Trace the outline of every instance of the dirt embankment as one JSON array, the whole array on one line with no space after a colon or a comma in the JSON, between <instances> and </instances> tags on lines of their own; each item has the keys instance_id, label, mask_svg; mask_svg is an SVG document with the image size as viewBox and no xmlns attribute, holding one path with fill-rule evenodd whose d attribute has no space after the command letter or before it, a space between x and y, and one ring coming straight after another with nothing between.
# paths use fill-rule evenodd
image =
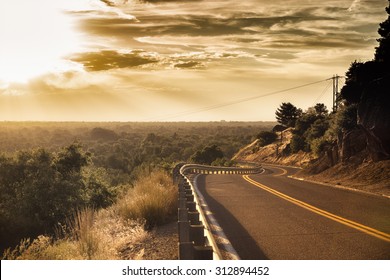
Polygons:
<instances>
[{"instance_id":1,"label":"dirt embankment","mask_svg":"<svg viewBox=\"0 0 390 280\"><path fill-rule=\"evenodd\" d=\"M386 196L390 197L390 160L384 160L386 161L372 162L364 162L360 164L343 163L339 163L318 174L312 174L308 169L304 169L297 174L297 176L307 179L351 188L367 192Z\"/></svg>"},{"instance_id":2,"label":"dirt embankment","mask_svg":"<svg viewBox=\"0 0 390 280\"><path fill-rule=\"evenodd\" d=\"M171 222L171 223L157 227L150 232L149 233L146 238L137 243L127 244L121 251L121 259L126 260L178 260L178 237L177 222Z\"/></svg>"},{"instance_id":3,"label":"dirt embankment","mask_svg":"<svg viewBox=\"0 0 390 280\"><path fill-rule=\"evenodd\" d=\"M291 128L281 132L283 133L278 132L278 140L271 144L259 148L259 142L260 141L256 140L247 146L241 149L233 158L233 160L240 161L262 162L275 164L295 166L300 167L304 167L308 165L310 161L315 158L309 153L301 151L295 154L288 154L286 151L291 140L292 136L292 128Z\"/></svg>"},{"instance_id":4,"label":"dirt embankment","mask_svg":"<svg viewBox=\"0 0 390 280\"><path fill-rule=\"evenodd\" d=\"M263 147L259 147L257 140L242 149L235 155L233 159L239 161L247 161L263 163L269 163L300 167L304 168L296 176L314 181L352 188L363 191L388 196L390 196L390 160L375 162L365 160L355 161L351 160L342 162L328 168L321 172L315 172L311 164L316 160L315 156L309 153L301 152L289 155L284 152L292 137L292 130L283 131L283 137L278 137L278 141Z\"/></svg>"}]
</instances>

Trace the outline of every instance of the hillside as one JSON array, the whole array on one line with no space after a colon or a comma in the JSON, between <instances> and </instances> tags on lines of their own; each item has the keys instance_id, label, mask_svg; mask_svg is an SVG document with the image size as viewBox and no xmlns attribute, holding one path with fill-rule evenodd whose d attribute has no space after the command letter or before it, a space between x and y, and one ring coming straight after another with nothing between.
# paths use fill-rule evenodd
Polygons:
<instances>
[{"instance_id":1,"label":"hillside","mask_svg":"<svg viewBox=\"0 0 390 280\"><path fill-rule=\"evenodd\" d=\"M311 154L301 151L295 154L287 155L286 150L291 140L292 136L292 127L281 132L277 132L278 138L274 143L261 147L259 145L259 140L257 139L250 144L240 149L238 153L234 155L233 160L238 161L245 161L260 162L294 166L301 167L307 166L308 164L313 158Z\"/></svg>"},{"instance_id":2,"label":"hillside","mask_svg":"<svg viewBox=\"0 0 390 280\"><path fill-rule=\"evenodd\" d=\"M233 160L240 161L248 161L262 163L268 163L292 166L304 168L296 174L297 177L329 184L333 185L346 187L372 193L390 196L390 160L386 160L374 162L365 158L367 152L364 151L351 157L349 161L340 162L332 166L329 166L327 157L316 158L312 153L306 153L302 151L289 155L285 152L292 136L292 128L282 131L282 142L280 139L280 133L278 133L278 140L273 143L259 148L259 140L255 140L250 144L242 148L233 158Z\"/></svg>"}]
</instances>

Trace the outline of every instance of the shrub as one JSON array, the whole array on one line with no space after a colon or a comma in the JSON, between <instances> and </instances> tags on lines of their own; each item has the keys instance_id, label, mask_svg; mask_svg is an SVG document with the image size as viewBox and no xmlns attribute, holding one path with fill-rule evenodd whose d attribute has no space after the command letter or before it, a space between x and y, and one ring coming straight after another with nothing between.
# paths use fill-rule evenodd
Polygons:
<instances>
[{"instance_id":1,"label":"shrub","mask_svg":"<svg viewBox=\"0 0 390 280\"><path fill-rule=\"evenodd\" d=\"M91 260L95 256L99 249L99 237L93 229L94 222L96 213L94 209L89 208L85 208L85 209L77 211L73 217L69 222L69 226L72 232L72 236L76 237L77 244L83 258Z\"/></svg>"},{"instance_id":2,"label":"shrub","mask_svg":"<svg viewBox=\"0 0 390 280\"><path fill-rule=\"evenodd\" d=\"M207 164L209 165L217 159L219 158L223 158L224 154L220 148L216 145L212 145L204 148L200 151L194 152L196 153L191 156L191 161L201 164Z\"/></svg>"},{"instance_id":3,"label":"shrub","mask_svg":"<svg viewBox=\"0 0 390 280\"><path fill-rule=\"evenodd\" d=\"M117 204L118 210L121 216L126 219L141 221L145 223L145 228L150 229L157 225L160 225L168 221L172 215L176 212L177 206L177 191L176 186L174 186L170 177L165 172L159 171L155 171L150 174L139 178L136 182L133 188L129 189L126 195L119 200Z\"/></svg>"},{"instance_id":4,"label":"shrub","mask_svg":"<svg viewBox=\"0 0 390 280\"><path fill-rule=\"evenodd\" d=\"M320 156L326 151L326 147L327 147L332 144L324 137L320 137L322 138L319 138L312 140L310 144L311 148L315 155L319 157Z\"/></svg>"},{"instance_id":5,"label":"shrub","mask_svg":"<svg viewBox=\"0 0 390 280\"><path fill-rule=\"evenodd\" d=\"M338 126L342 128L344 130L351 130L357 127L357 110L358 106L355 104L352 105L343 107L337 114L337 120Z\"/></svg>"},{"instance_id":6,"label":"shrub","mask_svg":"<svg viewBox=\"0 0 390 280\"><path fill-rule=\"evenodd\" d=\"M259 143L258 141L260 147L265 146L272 143L277 139L277 135L275 132L271 131L262 131L257 135L257 139L259 139Z\"/></svg>"},{"instance_id":7,"label":"shrub","mask_svg":"<svg viewBox=\"0 0 390 280\"><path fill-rule=\"evenodd\" d=\"M306 145L304 138L298 135L293 135L293 136L290 143L291 152L293 153L297 153L298 151L303 150L305 149L305 145Z\"/></svg>"}]
</instances>

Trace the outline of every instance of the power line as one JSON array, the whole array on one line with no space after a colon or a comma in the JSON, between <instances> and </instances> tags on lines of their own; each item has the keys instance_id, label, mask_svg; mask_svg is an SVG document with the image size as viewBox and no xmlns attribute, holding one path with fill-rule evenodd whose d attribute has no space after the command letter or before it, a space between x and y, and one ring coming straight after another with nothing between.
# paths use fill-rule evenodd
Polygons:
<instances>
[{"instance_id":1,"label":"power line","mask_svg":"<svg viewBox=\"0 0 390 280\"><path fill-rule=\"evenodd\" d=\"M239 99L233 101L225 102L196 109L184 111L179 113L166 115L158 118L160 120L165 120L180 117L194 114L198 113L212 110L237 104L257 99L274 95L306 87L324 82L330 80L328 79L323 79L325 80L321 80L301 85L281 90L275 91L261 95L257 95L245 98Z\"/></svg>"},{"instance_id":2,"label":"power line","mask_svg":"<svg viewBox=\"0 0 390 280\"><path fill-rule=\"evenodd\" d=\"M323 89L322 93L318 96L314 102L313 106L317 104L328 90L332 84L333 83L329 81L325 88Z\"/></svg>"}]
</instances>

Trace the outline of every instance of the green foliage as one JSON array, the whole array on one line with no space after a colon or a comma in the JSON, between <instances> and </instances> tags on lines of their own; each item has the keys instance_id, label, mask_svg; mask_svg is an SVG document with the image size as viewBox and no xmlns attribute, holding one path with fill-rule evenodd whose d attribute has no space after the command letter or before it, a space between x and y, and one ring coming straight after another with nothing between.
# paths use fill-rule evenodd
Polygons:
<instances>
[{"instance_id":1,"label":"green foliage","mask_svg":"<svg viewBox=\"0 0 390 280\"><path fill-rule=\"evenodd\" d=\"M360 101L364 90L371 84L376 80L384 77L389 74L389 67L385 63L376 61L359 62L355 61L350 66L346 74L346 80L345 84L341 90L340 94L342 99L346 100L346 105L354 104L358 104Z\"/></svg>"},{"instance_id":2,"label":"green foliage","mask_svg":"<svg viewBox=\"0 0 390 280\"><path fill-rule=\"evenodd\" d=\"M305 112L307 113L303 113L300 118L297 119L296 122L294 129L294 133L303 137L306 132L314 123L317 119L317 117L315 114Z\"/></svg>"},{"instance_id":3,"label":"green foliage","mask_svg":"<svg viewBox=\"0 0 390 280\"><path fill-rule=\"evenodd\" d=\"M3 240L13 236L32 236L41 232L49 232L53 230L53 226L62 221L76 209L88 205L96 207L105 207L111 204L113 200L113 194L103 182L93 174L83 174L82 170L87 164L87 157L79 144L72 144L58 153L50 153L43 149L34 150L30 152L22 151L11 157L2 156L0 160L0 206L1 214L0 225Z\"/></svg>"},{"instance_id":4,"label":"green foliage","mask_svg":"<svg viewBox=\"0 0 390 280\"><path fill-rule=\"evenodd\" d=\"M346 131L351 130L357 127L357 111L358 107L357 103L352 105L341 108L337 115L337 124L339 128Z\"/></svg>"},{"instance_id":5,"label":"green foliage","mask_svg":"<svg viewBox=\"0 0 390 280\"><path fill-rule=\"evenodd\" d=\"M309 128L304 134L306 141L310 143L311 141L319 138L323 136L329 127L329 124L327 120L323 119L317 119Z\"/></svg>"},{"instance_id":6,"label":"green foliage","mask_svg":"<svg viewBox=\"0 0 390 280\"><path fill-rule=\"evenodd\" d=\"M303 137L295 134L296 135L293 135L291 140L290 143L290 148L292 153L297 153L297 152L305 150L306 145L305 141Z\"/></svg>"},{"instance_id":7,"label":"green foliage","mask_svg":"<svg viewBox=\"0 0 390 280\"><path fill-rule=\"evenodd\" d=\"M210 165L216 160L224 157L224 155L220 148L215 145L210 145L212 146L207 146L205 147L201 150L194 152L196 153L191 156L191 161L195 163L202 164Z\"/></svg>"},{"instance_id":8,"label":"green foliage","mask_svg":"<svg viewBox=\"0 0 390 280\"><path fill-rule=\"evenodd\" d=\"M91 136L91 138L98 140L110 141L114 141L118 139L118 135L113 131L109 129L98 127L92 129L90 134Z\"/></svg>"},{"instance_id":9,"label":"green foliage","mask_svg":"<svg viewBox=\"0 0 390 280\"><path fill-rule=\"evenodd\" d=\"M324 105L326 104L321 103L317 103L314 107L315 112L318 117L326 117L328 114L328 110L326 106Z\"/></svg>"},{"instance_id":10,"label":"green foliage","mask_svg":"<svg viewBox=\"0 0 390 280\"><path fill-rule=\"evenodd\" d=\"M137 220L144 223L146 229L150 229L157 225L161 225L170 219L177 209L177 189L175 185L173 185L171 178L164 172L155 170L155 171L149 174L146 172L137 180L133 188L129 188L127 193L118 202L116 206L121 216L126 219Z\"/></svg>"},{"instance_id":11,"label":"green foliage","mask_svg":"<svg viewBox=\"0 0 390 280\"><path fill-rule=\"evenodd\" d=\"M76 210L84 207L105 208L113 204L124 191L125 186L132 186L137 176L144 169L151 170L156 167L168 169L176 162L187 161L197 151L208 146L217 145L226 158L213 164L231 164L228 159L242 147L252 141L253 131L271 129L275 123L251 122L171 123L37 123L0 122L0 231L1 249L14 245L22 238L29 237L33 238L43 233L53 234L53 226L67 217Z\"/></svg>"},{"instance_id":12,"label":"green foliage","mask_svg":"<svg viewBox=\"0 0 390 280\"><path fill-rule=\"evenodd\" d=\"M389 5L386 9L386 11L389 15L387 19L379 25L378 33L381 37L378 39L379 45L376 49L374 60L365 62L358 62L356 61L351 64L346 74L346 82L344 86L341 90L341 97L346 101L346 105L354 104L358 104L361 100L364 91L377 80L386 79L390 74L390 1ZM369 94L372 95L377 95L376 91Z\"/></svg>"},{"instance_id":13,"label":"green foliage","mask_svg":"<svg viewBox=\"0 0 390 280\"><path fill-rule=\"evenodd\" d=\"M382 37L376 40L379 42L379 46L376 49L375 55L375 59L376 61L385 63L389 64L390 62L390 0L387 8L386 6L386 11L389 16L388 17L384 22L380 23L380 24L378 31L378 33Z\"/></svg>"},{"instance_id":14,"label":"green foliage","mask_svg":"<svg viewBox=\"0 0 390 280\"><path fill-rule=\"evenodd\" d=\"M330 117L327 109L325 105L321 103L319 103L312 107L309 108L296 120L292 139L290 145L290 149L293 154L301 150L308 152L313 151L314 143L315 140L324 136L329 127L329 121Z\"/></svg>"},{"instance_id":15,"label":"green foliage","mask_svg":"<svg viewBox=\"0 0 390 280\"><path fill-rule=\"evenodd\" d=\"M210 164L213 166L221 166L230 167L234 165L234 163L230 160L225 157L221 158L218 158Z\"/></svg>"},{"instance_id":16,"label":"green foliage","mask_svg":"<svg viewBox=\"0 0 390 280\"><path fill-rule=\"evenodd\" d=\"M332 142L330 141L325 137L322 137L314 139L311 142L311 149L316 156L320 157L327 149L327 148L332 146Z\"/></svg>"},{"instance_id":17,"label":"green foliage","mask_svg":"<svg viewBox=\"0 0 390 280\"><path fill-rule=\"evenodd\" d=\"M258 142L260 147L268 145L272 143L277 139L277 135L275 132L271 131L262 131L257 135L257 139L260 141Z\"/></svg>"},{"instance_id":18,"label":"green foliage","mask_svg":"<svg viewBox=\"0 0 390 280\"><path fill-rule=\"evenodd\" d=\"M296 121L300 116L302 114L302 110L297 108L292 104L288 102L289 103L282 103L279 108L275 111L276 118L279 124L289 127L294 127Z\"/></svg>"}]
</instances>

